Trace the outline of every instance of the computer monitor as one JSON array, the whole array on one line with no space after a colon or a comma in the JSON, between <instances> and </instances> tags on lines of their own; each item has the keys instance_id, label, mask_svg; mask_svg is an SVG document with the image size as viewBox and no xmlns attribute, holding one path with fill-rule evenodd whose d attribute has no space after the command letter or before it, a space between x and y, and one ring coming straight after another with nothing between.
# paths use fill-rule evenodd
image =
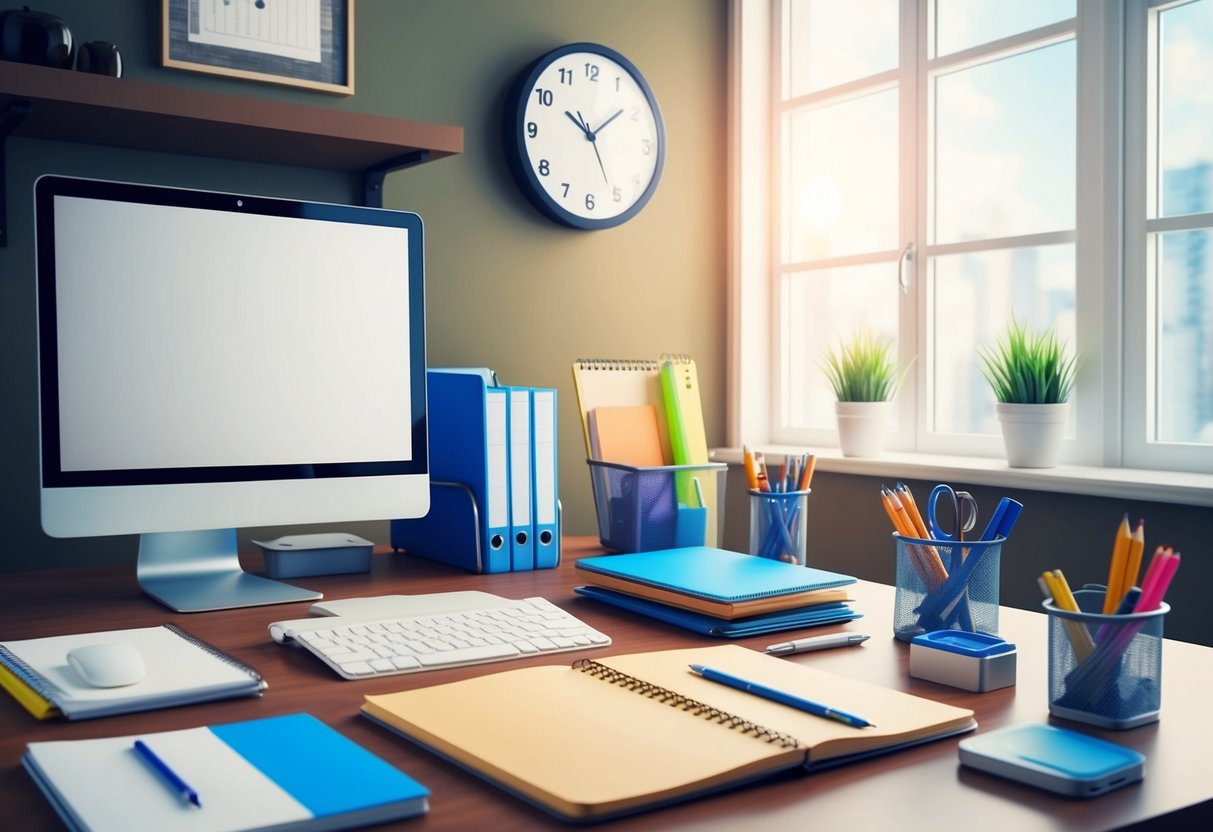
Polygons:
<instances>
[{"instance_id":1,"label":"computer monitor","mask_svg":"<svg viewBox=\"0 0 1213 832\"><path fill-rule=\"evenodd\" d=\"M138 576L144 590L176 611L197 611L314 599L321 594L243 572L237 556L235 528L424 516L429 504L425 379L423 234L421 219L411 212L43 175L35 184L42 526L54 538L140 533Z\"/></svg>"}]
</instances>

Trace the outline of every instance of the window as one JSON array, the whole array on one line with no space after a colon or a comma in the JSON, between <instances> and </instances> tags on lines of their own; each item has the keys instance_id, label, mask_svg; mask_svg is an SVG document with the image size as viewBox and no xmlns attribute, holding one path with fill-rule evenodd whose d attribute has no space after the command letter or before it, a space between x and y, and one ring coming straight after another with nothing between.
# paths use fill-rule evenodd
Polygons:
<instances>
[{"instance_id":1,"label":"window","mask_svg":"<svg viewBox=\"0 0 1213 832\"><path fill-rule=\"evenodd\" d=\"M735 211L738 233L734 327L735 432L783 445L834 445L833 395L818 365L825 350L860 327L893 341L901 361L912 366L901 392L892 448L930 453L1002 455L993 397L977 366L976 352L999 336L1013 317L1036 328L1053 328L1082 358L1064 457L1067 462L1193 470L1213 468L1213 145L1206 140L1213 104L1207 81L1213 68L1213 0L1152 3L1142 0L847 0L734 0L739 28L765 27L765 39L734 33L740 91L734 136L739 169ZM765 150L751 134L756 97L766 107L770 134ZM770 379L762 392L745 378Z\"/></svg>"}]
</instances>

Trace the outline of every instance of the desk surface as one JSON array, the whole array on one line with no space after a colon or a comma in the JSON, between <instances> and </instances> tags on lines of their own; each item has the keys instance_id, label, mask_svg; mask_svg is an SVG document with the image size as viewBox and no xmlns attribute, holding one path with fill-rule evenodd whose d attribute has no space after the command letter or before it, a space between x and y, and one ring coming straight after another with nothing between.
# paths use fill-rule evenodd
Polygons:
<instances>
[{"instance_id":1,"label":"desk surface","mask_svg":"<svg viewBox=\"0 0 1213 832\"><path fill-rule=\"evenodd\" d=\"M28 741L121 735L309 711L418 779L432 790L430 815L391 826L403 830L496 830L569 829L566 825L357 716L363 695L429 685L528 664L572 662L576 657L694 646L714 641L574 596L576 557L600 552L592 538L567 538L560 569L479 577L401 555L378 554L370 573L297 580L298 584L323 591L327 599L387 594L480 589L513 598L545 596L613 637L612 647L557 656L353 682L341 680L307 652L272 643L265 628L272 621L306 616L306 603L197 614L172 614L137 588L132 567L73 569L0 575L0 639L17 639L95 630L150 626L171 620L259 669L269 684L264 696L77 722L35 721L9 697L0 693L0 813L28 830L61 829L52 809L18 763ZM958 767L955 738L811 775L790 776L594 828L603 829L779 830L840 828L918 830L1103 830L1155 819L1172 828L1213 828L1213 780L1208 776L1210 727L1209 680L1213 678L1213 649L1168 640L1164 646L1162 721L1122 733L1074 726L1135 748L1147 755L1145 782L1090 801L1067 799ZM909 647L892 639L893 588L862 581L855 589L855 607L865 618L815 632L856 631L873 635L863 646L806 654L789 659L974 709L981 731L1015 723L1046 721L1046 619L1042 614L1002 608L999 632L1019 646L1017 686L978 695L908 677ZM781 638L759 637L737 642L758 649Z\"/></svg>"}]
</instances>

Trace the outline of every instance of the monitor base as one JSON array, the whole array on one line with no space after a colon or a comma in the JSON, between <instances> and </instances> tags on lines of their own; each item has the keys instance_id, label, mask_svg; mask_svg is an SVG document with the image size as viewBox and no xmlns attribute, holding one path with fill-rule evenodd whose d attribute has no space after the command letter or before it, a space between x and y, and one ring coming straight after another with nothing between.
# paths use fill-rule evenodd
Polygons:
<instances>
[{"instance_id":1,"label":"monitor base","mask_svg":"<svg viewBox=\"0 0 1213 832\"><path fill-rule=\"evenodd\" d=\"M141 588L158 601L176 612L197 612L316 600L323 598L322 593L246 573L240 565L234 529L145 533L140 536L137 576Z\"/></svg>"}]
</instances>

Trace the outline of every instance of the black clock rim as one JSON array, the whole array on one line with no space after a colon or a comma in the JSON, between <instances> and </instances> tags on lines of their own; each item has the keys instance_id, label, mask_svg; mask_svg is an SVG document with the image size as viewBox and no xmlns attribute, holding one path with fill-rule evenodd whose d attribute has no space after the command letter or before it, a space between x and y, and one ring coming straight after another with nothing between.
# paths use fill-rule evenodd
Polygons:
<instances>
[{"instance_id":1,"label":"black clock rim","mask_svg":"<svg viewBox=\"0 0 1213 832\"><path fill-rule=\"evenodd\" d=\"M636 216L650 202L663 173L666 140L663 115L655 95L643 74L631 61L614 49L592 42L578 42L564 45L542 55L529 64L518 77L512 90L504 123L506 137L508 166L528 201L549 219L570 227L583 230L600 230L620 225ZM657 134L657 156L653 176L645 190L627 210L610 218L594 219L574 214L561 207L549 196L531 167L523 138L525 101L527 94L544 69L559 58L574 52L589 52L601 55L619 64L630 74L644 95L653 113Z\"/></svg>"}]
</instances>

